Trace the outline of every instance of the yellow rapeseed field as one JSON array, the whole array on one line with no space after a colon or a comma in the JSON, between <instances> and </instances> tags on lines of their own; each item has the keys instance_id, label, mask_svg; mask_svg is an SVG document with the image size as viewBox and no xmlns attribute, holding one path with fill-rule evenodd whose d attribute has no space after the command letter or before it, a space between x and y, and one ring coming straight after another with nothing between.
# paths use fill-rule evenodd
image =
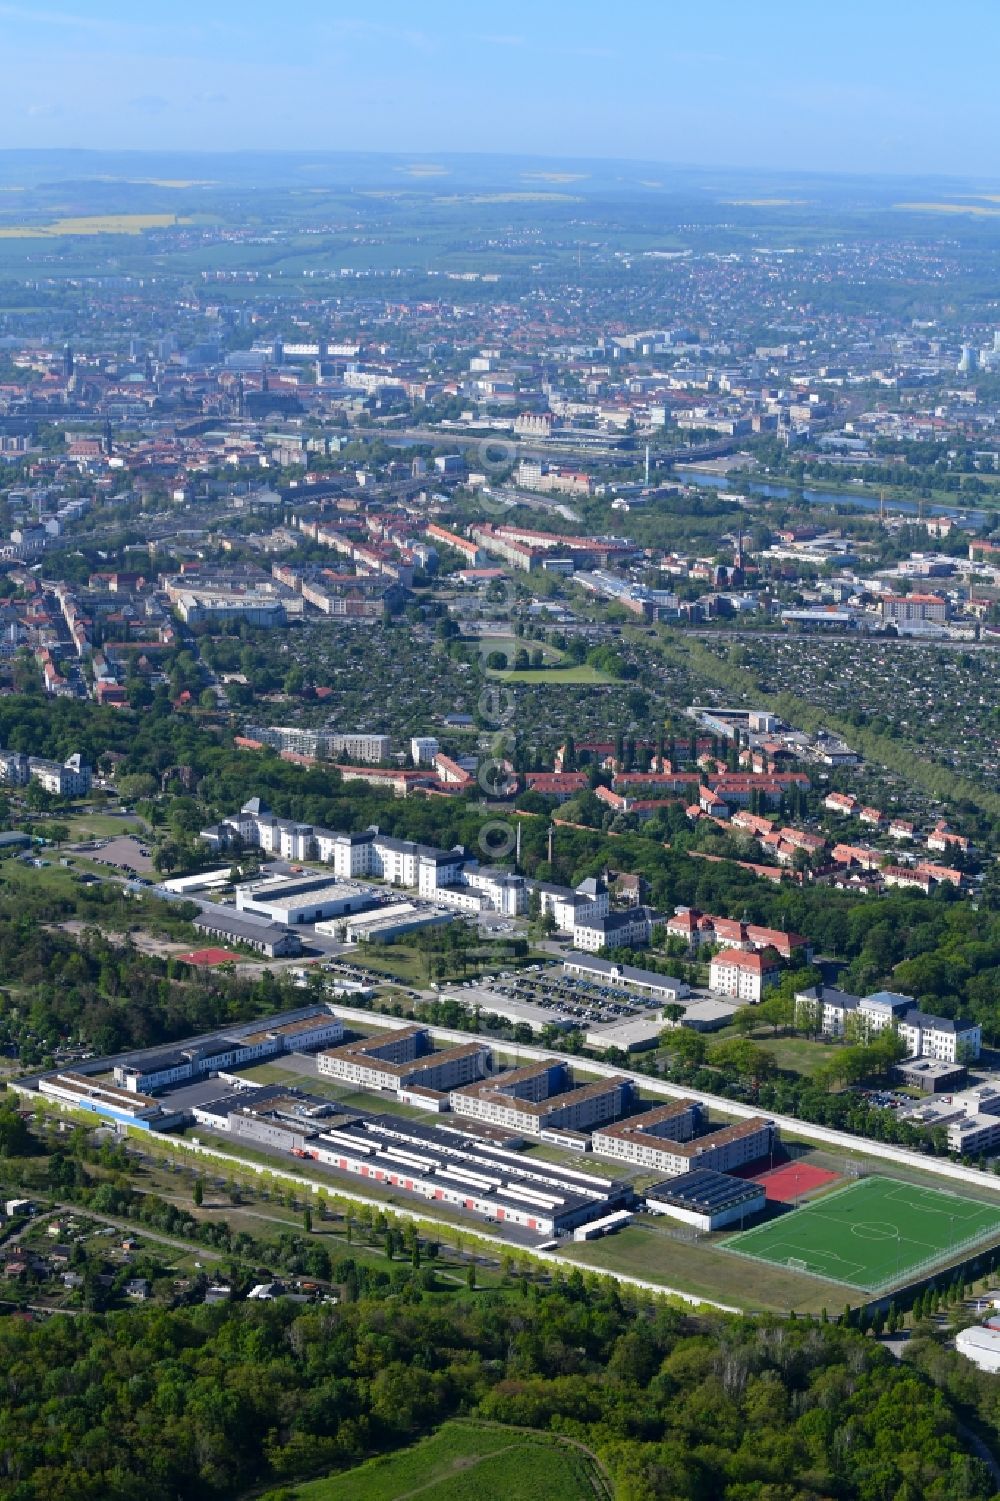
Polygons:
<instances>
[{"instance_id":1,"label":"yellow rapeseed field","mask_svg":"<svg viewBox=\"0 0 1000 1501\"><path fill-rule=\"evenodd\" d=\"M137 214L93 215L60 218L46 224L21 224L0 226L0 238L43 238L73 235L127 234L134 235L148 229L161 228L192 222L172 214Z\"/></svg>"}]
</instances>

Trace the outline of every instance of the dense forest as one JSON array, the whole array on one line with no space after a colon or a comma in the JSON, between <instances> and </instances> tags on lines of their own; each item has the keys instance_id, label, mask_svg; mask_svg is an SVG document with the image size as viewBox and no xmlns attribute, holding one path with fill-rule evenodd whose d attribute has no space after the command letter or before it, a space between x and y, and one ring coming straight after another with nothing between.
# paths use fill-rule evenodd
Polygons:
<instances>
[{"instance_id":1,"label":"dense forest","mask_svg":"<svg viewBox=\"0 0 1000 1501\"><path fill-rule=\"evenodd\" d=\"M23 1067L44 1063L59 1044L77 1045L101 1053L154 1045L241 1020L267 1015L288 1005L301 1005L305 996L268 972L254 981L214 975L174 959L155 958L141 953L124 933L112 937L114 928L125 924L111 902L83 908L88 924L78 939L45 924L75 910L67 900L5 892L0 866L0 1048L16 1049ZM144 921L143 909L132 904L124 915L129 922Z\"/></svg>"},{"instance_id":2,"label":"dense forest","mask_svg":"<svg viewBox=\"0 0 1000 1501\"><path fill-rule=\"evenodd\" d=\"M949 1403L928 1380L857 1331L821 1323L699 1318L663 1304L631 1304L611 1284L587 1285L578 1271L559 1287L526 1287L523 1298L495 1291L441 1298L413 1289L393 1296L307 1309L281 1302L53 1319L38 1328L13 1319L0 1324L0 1496L11 1501L212 1501L342 1467L405 1442L460 1413L577 1437L593 1448L610 1468L620 1501L883 1501L968 1501L993 1495L986 1466L970 1454Z\"/></svg>"}]
</instances>

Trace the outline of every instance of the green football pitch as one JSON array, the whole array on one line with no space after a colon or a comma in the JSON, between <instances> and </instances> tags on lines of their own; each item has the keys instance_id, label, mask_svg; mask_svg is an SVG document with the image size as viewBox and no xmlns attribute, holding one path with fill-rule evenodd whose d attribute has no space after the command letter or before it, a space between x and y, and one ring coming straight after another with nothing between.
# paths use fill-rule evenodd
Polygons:
<instances>
[{"instance_id":1,"label":"green football pitch","mask_svg":"<svg viewBox=\"0 0 1000 1501\"><path fill-rule=\"evenodd\" d=\"M922 1188L897 1180L876 1176L860 1180L759 1227L735 1235L723 1244L726 1250L871 1292L881 1291L1000 1236L1000 1201L994 1206L936 1189Z\"/></svg>"}]
</instances>

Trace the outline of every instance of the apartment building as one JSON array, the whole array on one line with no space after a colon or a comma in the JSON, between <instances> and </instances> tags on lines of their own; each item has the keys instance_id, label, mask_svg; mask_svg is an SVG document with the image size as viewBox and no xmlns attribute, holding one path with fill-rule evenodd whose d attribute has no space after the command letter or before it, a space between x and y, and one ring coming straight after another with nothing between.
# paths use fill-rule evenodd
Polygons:
<instances>
[{"instance_id":1,"label":"apartment building","mask_svg":"<svg viewBox=\"0 0 1000 1501\"><path fill-rule=\"evenodd\" d=\"M766 950L760 953L750 953L739 950L727 949L714 956L711 962L709 986L712 991L754 1003L760 1002L766 989L779 984L781 971L777 957Z\"/></svg>"},{"instance_id":2,"label":"apartment building","mask_svg":"<svg viewBox=\"0 0 1000 1501\"><path fill-rule=\"evenodd\" d=\"M348 733L328 732L327 739L331 757L347 756L353 761L375 764L381 764L389 759L391 752L391 737L383 734L365 733Z\"/></svg>"},{"instance_id":3,"label":"apartment building","mask_svg":"<svg viewBox=\"0 0 1000 1501\"><path fill-rule=\"evenodd\" d=\"M860 1039L875 1036L888 1028L894 1029L905 1044L909 1057L922 1057L949 1063L974 1061L980 1055L982 1039L981 1026L968 1020L937 1017L921 1012L912 997L883 990L866 997L857 997L822 984L795 995L796 1009L814 1015L822 1033L829 1036L842 1036L854 1029Z\"/></svg>"},{"instance_id":4,"label":"apartment building","mask_svg":"<svg viewBox=\"0 0 1000 1501\"><path fill-rule=\"evenodd\" d=\"M607 916L610 909L610 899L606 884L599 878L593 877L585 880L574 890L570 888L537 881L531 883L531 889L538 895L541 914L551 913L558 931L572 934L577 926Z\"/></svg>"},{"instance_id":5,"label":"apartment building","mask_svg":"<svg viewBox=\"0 0 1000 1501\"><path fill-rule=\"evenodd\" d=\"M610 911L602 916L589 917L576 921L572 931L573 947L591 953L618 948L640 948L648 945L655 929L664 919L648 906L637 906L624 911Z\"/></svg>"},{"instance_id":6,"label":"apartment building","mask_svg":"<svg viewBox=\"0 0 1000 1501\"><path fill-rule=\"evenodd\" d=\"M10 786L25 786L29 783L31 775L27 756L18 752L7 750L0 750L0 784Z\"/></svg>"},{"instance_id":7,"label":"apartment building","mask_svg":"<svg viewBox=\"0 0 1000 1501\"><path fill-rule=\"evenodd\" d=\"M908 595L885 595L881 602L881 612L883 620L906 625L917 623L933 622L942 624L946 622L948 617L948 602L944 597L934 594L912 593Z\"/></svg>"},{"instance_id":8,"label":"apartment building","mask_svg":"<svg viewBox=\"0 0 1000 1501\"><path fill-rule=\"evenodd\" d=\"M434 736L413 736L410 742L410 751L414 767L433 766L440 749L439 741Z\"/></svg>"},{"instance_id":9,"label":"apartment building","mask_svg":"<svg viewBox=\"0 0 1000 1501\"><path fill-rule=\"evenodd\" d=\"M319 730L292 726L269 726L247 725L244 732L246 738L275 749L280 753L288 752L315 759L327 759L330 753L328 739L325 733Z\"/></svg>"},{"instance_id":10,"label":"apartment building","mask_svg":"<svg viewBox=\"0 0 1000 1501\"><path fill-rule=\"evenodd\" d=\"M62 763L32 756L27 759L30 778L38 781L45 790L55 796L69 798L86 796L90 792L92 784L92 770L82 759L80 753L75 753Z\"/></svg>"},{"instance_id":11,"label":"apartment building","mask_svg":"<svg viewBox=\"0 0 1000 1501\"><path fill-rule=\"evenodd\" d=\"M469 566L473 568L481 567L487 560L487 555L478 544L435 523L431 523L426 528L426 535L459 553L465 558Z\"/></svg>"},{"instance_id":12,"label":"apartment building","mask_svg":"<svg viewBox=\"0 0 1000 1501\"><path fill-rule=\"evenodd\" d=\"M270 746L281 754L307 757L316 760L347 756L353 761L375 764L385 763L391 752L391 739L388 735L369 733L344 733L291 726L270 726L248 725L245 729L245 738L260 745Z\"/></svg>"}]
</instances>

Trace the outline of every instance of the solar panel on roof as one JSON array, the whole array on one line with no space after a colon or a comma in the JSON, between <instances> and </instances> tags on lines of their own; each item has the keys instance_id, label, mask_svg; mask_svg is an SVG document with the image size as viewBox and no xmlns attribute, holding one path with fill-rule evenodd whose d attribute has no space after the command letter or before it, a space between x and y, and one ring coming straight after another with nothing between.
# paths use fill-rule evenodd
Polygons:
<instances>
[{"instance_id":1,"label":"solar panel on roof","mask_svg":"<svg viewBox=\"0 0 1000 1501\"><path fill-rule=\"evenodd\" d=\"M654 1186L646 1191L646 1198L711 1213L760 1196L761 1190L759 1185L702 1167Z\"/></svg>"}]
</instances>

